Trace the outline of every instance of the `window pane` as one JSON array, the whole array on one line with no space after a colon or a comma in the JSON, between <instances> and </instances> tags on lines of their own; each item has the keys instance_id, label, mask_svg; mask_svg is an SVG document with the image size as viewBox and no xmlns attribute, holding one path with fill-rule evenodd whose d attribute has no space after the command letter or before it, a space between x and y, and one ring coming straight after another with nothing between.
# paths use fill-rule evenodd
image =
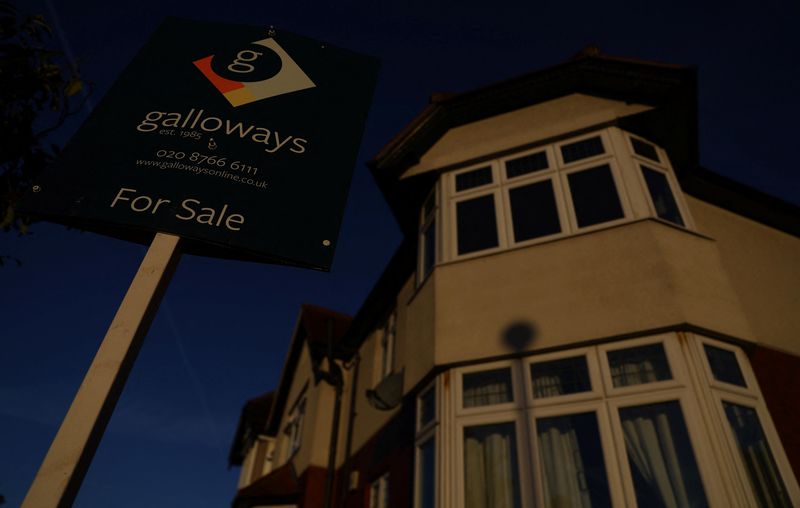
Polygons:
<instances>
[{"instance_id":1,"label":"window pane","mask_svg":"<svg viewBox=\"0 0 800 508\"><path fill-rule=\"evenodd\" d=\"M423 217L425 221L432 213L435 209L435 205L436 197L435 190L429 196L424 203L423 208Z\"/></svg>"},{"instance_id":2,"label":"window pane","mask_svg":"<svg viewBox=\"0 0 800 508\"><path fill-rule=\"evenodd\" d=\"M758 417L754 409L747 407L723 401L725 412L734 433L740 454L760 507L792 507L791 502L785 486L781 478L772 453L767 443Z\"/></svg>"},{"instance_id":3,"label":"window pane","mask_svg":"<svg viewBox=\"0 0 800 508\"><path fill-rule=\"evenodd\" d=\"M608 351L608 359L614 387L628 386L671 379L671 373L662 343L612 351Z\"/></svg>"},{"instance_id":4,"label":"window pane","mask_svg":"<svg viewBox=\"0 0 800 508\"><path fill-rule=\"evenodd\" d=\"M563 159L565 163L568 163L600 154L604 154L604 150L601 138L598 136L562 146L561 149Z\"/></svg>"},{"instance_id":5,"label":"window pane","mask_svg":"<svg viewBox=\"0 0 800 508\"><path fill-rule=\"evenodd\" d=\"M505 163L507 179L522 175L527 174L549 168L546 153L544 151L509 160Z\"/></svg>"},{"instance_id":6,"label":"window pane","mask_svg":"<svg viewBox=\"0 0 800 508\"><path fill-rule=\"evenodd\" d=\"M604 165L598 167L569 174L568 179L577 221L579 227L584 227L621 218L624 216L609 165Z\"/></svg>"},{"instance_id":7,"label":"window pane","mask_svg":"<svg viewBox=\"0 0 800 508\"><path fill-rule=\"evenodd\" d=\"M419 497L417 504L418 508L434 508L435 504L435 439L430 439L420 446L419 458L418 489L417 494Z\"/></svg>"},{"instance_id":8,"label":"window pane","mask_svg":"<svg viewBox=\"0 0 800 508\"><path fill-rule=\"evenodd\" d=\"M519 508L521 504L518 488L519 482L516 442L514 423L506 423L469 427L464 428L464 462L465 508Z\"/></svg>"},{"instance_id":9,"label":"window pane","mask_svg":"<svg viewBox=\"0 0 800 508\"><path fill-rule=\"evenodd\" d=\"M462 173L456 175L456 191L461 191L481 186L492 182L492 172L490 166L485 167Z\"/></svg>"},{"instance_id":10,"label":"window pane","mask_svg":"<svg viewBox=\"0 0 800 508\"><path fill-rule=\"evenodd\" d=\"M708 506L696 461L680 406L677 401L625 408L619 410L622 425L627 455L635 490L637 506L650 508L687 507L695 508Z\"/></svg>"},{"instance_id":11,"label":"window pane","mask_svg":"<svg viewBox=\"0 0 800 508\"><path fill-rule=\"evenodd\" d=\"M423 252L422 267L423 269L422 278L426 277L432 270L436 261L436 226L435 221L429 224L423 233Z\"/></svg>"},{"instance_id":12,"label":"window pane","mask_svg":"<svg viewBox=\"0 0 800 508\"><path fill-rule=\"evenodd\" d=\"M420 427L423 427L435 419L436 397L434 388L429 388L420 398L420 409L419 423Z\"/></svg>"},{"instance_id":13,"label":"window pane","mask_svg":"<svg viewBox=\"0 0 800 508\"><path fill-rule=\"evenodd\" d=\"M659 158L655 146L635 138L631 138L633 148L635 153L639 155L654 161L659 162Z\"/></svg>"},{"instance_id":14,"label":"window pane","mask_svg":"<svg viewBox=\"0 0 800 508\"><path fill-rule=\"evenodd\" d=\"M513 396L511 380L511 372L510 368L499 369L463 374L463 407L467 408L508 402L513 401Z\"/></svg>"},{"instance_id":15,"label":"window pane","mask_svg":"<svg viewBox=\"0 0 800 508\"><path fill-rule=\"evenodd\" d=\"M509 196L512 215L514 239L518 242L561 232L559 217L551 179L533 184L514 188L509 190Z\"/></svg>"},{"instance_id":16,"label":"window pane","mask_svg":"<svg viewBox=\"0 0 800 508\"><path fill-rule=\"evenodd\" d=\"M542 481L545 506L556 508L565 507L611 507L611 503L609 489L596 416L594 412L538 419L536 424L539 453L542 469Z\"/></svg>"},{"instance_id":17,"label":"window pane","mask_svg":"<svg viewBox=\"0 0 800 508\"><path fill-rule=\"evenodd\" d=\"M389 474L387 473L371 484L370 494L370 508L389 508Z\"/></svg>"},{"instance_id":18,"label":"window pane","mask_svg":"<svg viewBox=\"0 0 800 508\"><path fill-rule=\"evenodd\" d=\"M647 167L641 166L642 171L652 200L658 217L682 226L685 226L665 174Z\"/></svg>"},{"instance_id":19,"label":"window pane","mask_svg":"<svg viewBox=\"0 0 800 508\"><path fill-rule=\"evenodd\" d=\"M735 353L727 350L704 344L705 352L714 378L720 381L744 387L747 387L738 364Z\"/></svg>"},{"instance_id":20,"label":"window pane","mask_svg":"<svg viewBox=\"0 0 800 508\"><path fill-rule=\"evenodd\" d=\"M579 356L570 358L531 364L530 369L533 386L534 398L542 398L581 392L592 390L585 356Z\"/></svg>"},{"instance_id":21,"label":"window pane","mask_svg":"<svg viewBox=\"0 0 800 508\"><path fill-rule=\"evenodd\" d=\"M464 254L498 246L498 237L495 213L494 197L492 194L459 202L456 208L457 218L458 254Z\"/></svg>"}]
</instances>

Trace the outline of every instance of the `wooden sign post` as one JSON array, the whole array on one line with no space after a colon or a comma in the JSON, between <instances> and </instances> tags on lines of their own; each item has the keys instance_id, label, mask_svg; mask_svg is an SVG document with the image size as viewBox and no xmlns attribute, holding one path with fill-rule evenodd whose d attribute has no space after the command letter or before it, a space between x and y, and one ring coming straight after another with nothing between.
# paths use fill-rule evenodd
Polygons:
<instances>
[{"instance_id":1,"label":"wooden sign post","mask_svg":"<svg viewBox=\"0 0 800 508\"><path fill-rule=\"evenodd\" d=\"M22 508L65 508L72 505L133 365L179 259L179 236L157 233L138 270L122 302L74 399L22 504Z\"/></svg>"}]
</instances>

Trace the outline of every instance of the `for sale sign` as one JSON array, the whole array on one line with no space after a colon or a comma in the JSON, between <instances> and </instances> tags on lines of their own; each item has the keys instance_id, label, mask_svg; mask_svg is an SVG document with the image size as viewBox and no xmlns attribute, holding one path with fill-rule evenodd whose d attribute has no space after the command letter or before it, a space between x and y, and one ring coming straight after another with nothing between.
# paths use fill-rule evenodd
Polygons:
<instances>
[{"instance_id":1,"label":"for sale sign","mask_svg":"<svg viewBox=\"0 0 800 508\"><path fill-rule=\"evenodd\" d=\"M32 190L22 207L52 220L133 240L144 232L169 232L187 239L189 253L286 263L326 270L330 268L348 189L377 75L377 63L374 59L283 31L266 28L168 18L137 55L65 149L60 161Z\"/></svg>"}]
</instances>

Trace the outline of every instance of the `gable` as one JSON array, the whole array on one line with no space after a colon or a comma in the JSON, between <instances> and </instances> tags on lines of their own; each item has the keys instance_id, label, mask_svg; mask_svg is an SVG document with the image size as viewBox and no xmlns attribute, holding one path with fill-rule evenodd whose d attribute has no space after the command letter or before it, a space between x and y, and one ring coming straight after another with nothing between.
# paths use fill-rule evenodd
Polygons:
<instances>
[{"instance_id":1,"label":"gable","mask_svg":"<svg viewBox=\"0 0 800 508\"><path fill-rule=\"evenodd\" d=\"M465 163L488 155L517 150L523 147L587 128L610 123L621 117L643 112L653 108L642 104L629 104L622 101L576 93L569 95L451 128L423 154L418 162L403 172L401 179L421 174L432 170Z\"/></svg>"}]
</instances>

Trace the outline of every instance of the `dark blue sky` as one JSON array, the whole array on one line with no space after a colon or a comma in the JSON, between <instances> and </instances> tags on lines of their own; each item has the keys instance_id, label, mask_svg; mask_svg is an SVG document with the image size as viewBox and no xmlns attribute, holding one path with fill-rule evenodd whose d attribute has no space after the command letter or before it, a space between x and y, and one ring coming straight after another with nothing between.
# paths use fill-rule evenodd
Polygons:
<instances>
[{"instance_id":1,"label":"dark blue sky","mask_svg":"<svg viewBox=\"0 0 800 508\"><path fill-rule=\"evenodd\" d=\"M239 470L227 471L227 453L243 401L275 387L300 303L309 302L354 314L401 239L398 230L364 163L425 106L431 91L462 91L561 62L589 43L597 44L607 54L698 66L699 72L700 157L706 167L792 202L800 203L800 179L797 168L798 73L795 68L800 48L792 29L800 16L797 2L727 2L718 10L702 7L701 2L607 3L527 2L524 7L502 2L247 2L152 1L114 2L28 0L23 8L45 13L95 89L92 100L95 104L165 15L274 26L380 58L382 69L347 207L332 272L324 273L284 267L183 256L75 505L80 508L207 507L229 506ZM145 251L142 246L40 223L28 237L0 234L0 253L22 258L24 265L0 267L0 490L11 507L19 505ZM58 137L65 140L80 122L73 122Z\"/></svg>"}]
</instances>

